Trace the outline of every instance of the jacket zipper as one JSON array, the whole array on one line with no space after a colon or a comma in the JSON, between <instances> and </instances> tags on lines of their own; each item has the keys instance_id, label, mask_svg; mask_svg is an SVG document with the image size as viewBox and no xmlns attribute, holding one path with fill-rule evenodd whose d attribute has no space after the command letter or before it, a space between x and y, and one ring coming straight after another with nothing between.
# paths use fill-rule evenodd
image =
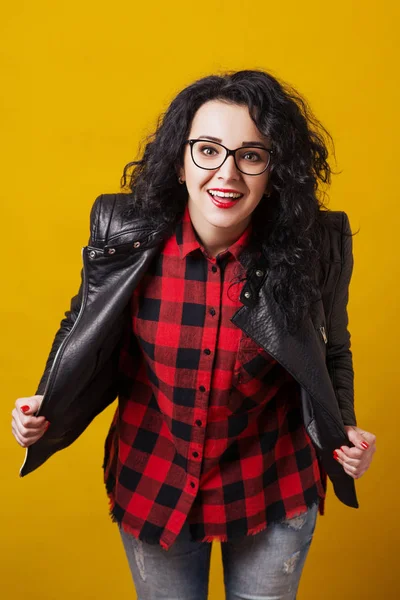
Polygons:
<instances>
[{"instance_id":1,"label":"jacket zipper","mask_svg":"<svg viewBox=\"0 0 400 600\"><path fill-rule=\"evenodd\" d=\"M327 337L326 332L324 326L322 326L319 328L323 338L325 344L327 344Z\"/></svg>"},{"instance_id":2,"label":"jacket zipper","mask_svg":"<svg viewBox=\"0 0 400 600\"><path fill-rule=\"evenodd\" d=\"M88 292L86 282L87 284L86 267L84 256L85 246L81 252L83 267L82 285L83 291L81 305L76 319L70 331L59 346L53 361L47 380L41 403L37 412L39 412L46 398L46 395L50 386L51 380L61 353L64 351L67 344L80 319L86 304ZM21 472L27 460L29 447L26 449L24 461L20 469Z\"/></svg>"}]
</instances>

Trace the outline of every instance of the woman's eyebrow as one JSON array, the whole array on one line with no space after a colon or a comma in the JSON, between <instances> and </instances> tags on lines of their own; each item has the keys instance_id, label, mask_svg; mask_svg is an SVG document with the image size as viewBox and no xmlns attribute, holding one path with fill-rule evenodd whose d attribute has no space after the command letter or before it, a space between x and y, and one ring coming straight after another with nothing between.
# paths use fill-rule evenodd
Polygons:
<instances>
[{"instance_id":1,"label":"woman's eyebrow","mask_svg":"<svg viewBox=\"0 0 400 600\"><path fill-rule=\"evenodd\" d=\"M264 143L260 141L244 141L243 143L242 141L242 146L257 146L266 147ZM218 138L208 135L201 135L197 137L199 138L197 139L206 139L217 142L218 143L222 143L222 139Z\"/></svg>"}]
</instances>

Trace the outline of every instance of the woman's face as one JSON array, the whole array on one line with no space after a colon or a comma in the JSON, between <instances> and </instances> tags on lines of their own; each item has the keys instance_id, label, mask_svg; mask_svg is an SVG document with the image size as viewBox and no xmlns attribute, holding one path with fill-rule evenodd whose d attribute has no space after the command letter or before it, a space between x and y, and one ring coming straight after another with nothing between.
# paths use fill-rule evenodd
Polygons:
<instances>
[{"instance_id":1,"label":"woman's face","mask_svg":"<svg viewBox=\"0 0 400 600\"><path fill-rule=\"evenodd\" d=\"M254 210L261 200L266 190L270 168L260 175L246 175L237 169L233 157L229 156L221 167L216 170L206 170L198 167L192 160L190 147L187 143L184 154L184 163L180 173L181 178L185 180L188 191L188 208L194 225L198 224L200 229L211 228L214 233L220 232L240 234L247 226ZM214 100L207 102L200 107L194 117L188 139L204 139L210 137L232 150L245 145L250 146L257 143L266 148L271 148L270 141L260 133L250 116L247 106L226 103L221 101ZM241 194L240 199L222 198L215 193L223 191ZM214 190L214 196L208 192ZM206 148L203 152L210 153Z\"/></svg>"}]
</instances>

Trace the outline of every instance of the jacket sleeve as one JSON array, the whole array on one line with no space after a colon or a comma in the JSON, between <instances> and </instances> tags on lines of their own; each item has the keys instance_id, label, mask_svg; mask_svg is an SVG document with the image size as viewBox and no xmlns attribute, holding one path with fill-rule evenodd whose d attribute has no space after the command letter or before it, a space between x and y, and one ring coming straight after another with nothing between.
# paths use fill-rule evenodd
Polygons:
<instances>
[{"instance_id":1,"label":"jacket sleeve","mask_svg":"<svg viewBox=\"0 0 400 600\"><path fill-rule=\"evenodd\" d=\"M83 286L82 275L83 271L81 269L81 283L77 294L72 298L69 310L65 312L65 315L55 336L46 364L44 372L40 380L36 393L38 395L43 395L45 390L48 378L57 352L63 341L72 329L80 310L82 299L82 292ZM97 228L99 220L100 207L102 196L99 196L95 201L92 207L90 217L90 236L88 245L92 245L96 237Z\"/></svg>"},{"instance_id":2,"label":"jacket sleeve","mask_svg":"<svg viewBox=\"0 0 400 600\"><path fill-rule=\"evenodd\" d=\"M353 259L351 229L347 214L342 212L341 243L341 262L340 273L334 290L330 313L328 317L328 333L327 354L326 358L327 366L339 405L344 423L344 425L357 425L354 407L354 376L351 346L351 337L348 327L348 316L347 307L349 296L349 289L354 263Z\"/></svg>"}]
</instances>

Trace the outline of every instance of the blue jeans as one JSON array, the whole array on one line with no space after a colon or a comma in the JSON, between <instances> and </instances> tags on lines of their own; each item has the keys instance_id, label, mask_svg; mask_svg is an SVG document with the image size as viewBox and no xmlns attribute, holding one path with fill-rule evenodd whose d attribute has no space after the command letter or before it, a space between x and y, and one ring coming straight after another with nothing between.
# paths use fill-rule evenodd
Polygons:
<instances>
[{"instance_id":1,"label":"blue jeans","mask_svg":"<svg viewBox=\"0 0 400 600\"><path fill-rule=\"evenodd\" d=\"M315 528L319 505L314 505L306 513L288 520L271 524L264 530L254 535L244 536L239 539L221 543L226 600L295 600L301 574ZM127 556L137 594L138 600L206 600L208 596L208 583L212 543L190 541L186 523L176 541L167 552L159 546L143 542L119 528Z\"/></svg>"}]
</instances>

